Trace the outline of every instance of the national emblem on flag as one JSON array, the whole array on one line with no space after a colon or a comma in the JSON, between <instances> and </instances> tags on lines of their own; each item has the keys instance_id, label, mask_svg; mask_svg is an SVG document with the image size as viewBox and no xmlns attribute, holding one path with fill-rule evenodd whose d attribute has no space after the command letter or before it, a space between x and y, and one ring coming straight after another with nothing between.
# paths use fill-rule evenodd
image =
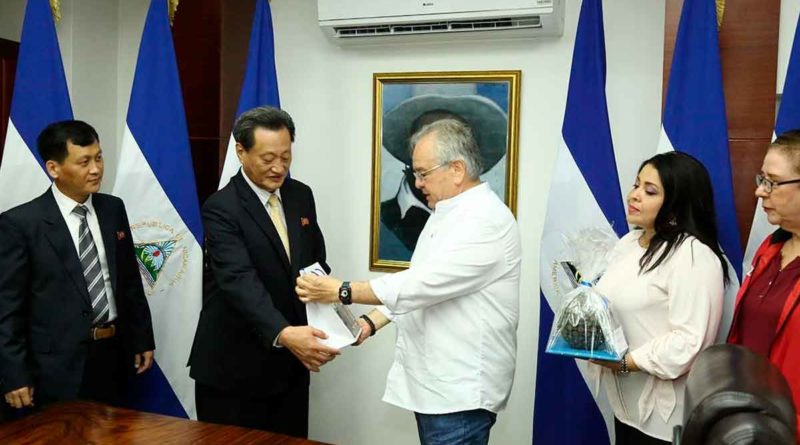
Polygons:
<instances>
[{"instance_id":1,"label":"national emblem on flag","mask_svg":"<svg viewBox=\"0 0 800 445\"><path fill-rule=\"evenodd\" d=\"M135 399L130 402L137 409L176 416L195 418L194 383L189 376L186 365L202 303L202 249L203 233L184 109L166 1L152 0L143 31L120 153L119 168L112 192L126 202L137 260L153 318L153 328L157 346L153 368L136 380Z\"/></svg>"},{"instance_id":2,"label":"national emblem on flag","mask_svg":"<svg viewBox=\"0 0 800 445\"><path fill-rule=\"evenodd\" d=\"M158 277L168 259L171 255L176 245L176 240L167 240L169 241L147 243L143 244L135 243L135 250L141 274L151 289L155 286Z\"/></svg>"}]
</instances>

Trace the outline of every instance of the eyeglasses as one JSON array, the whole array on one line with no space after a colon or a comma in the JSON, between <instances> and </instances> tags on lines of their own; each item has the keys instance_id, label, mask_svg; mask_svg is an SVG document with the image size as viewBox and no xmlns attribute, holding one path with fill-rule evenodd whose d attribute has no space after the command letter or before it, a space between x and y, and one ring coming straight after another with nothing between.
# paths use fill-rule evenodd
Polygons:
<instances>
[{"instance_id":1,"label":"eyeglasses","mask_svg":"<svg viewBox=\"0 0 800 445\"><path fill-rule=\"evenodd\" d=\"M771 193L775 187L782 185L796 183L800 183L800 179L796 179L777 182L771 180L762 175L756 175L755 179L757 188L763 186L764 190L767 194Z\"/></svg>"},{"instance_id":2,"label":"eyeglasses","mask_svg":"<svg viewBox=\"0 0 800 445\"><path fill-rule=\"evenodd\" d=\"M444 166L450 164L446 162L445 163L441 163L434 166L422 172L414 171L412 173L417 180L421 181L425 181L427 177L428 176L433 172L438 169Z\"/></svg>"}]
</instances>

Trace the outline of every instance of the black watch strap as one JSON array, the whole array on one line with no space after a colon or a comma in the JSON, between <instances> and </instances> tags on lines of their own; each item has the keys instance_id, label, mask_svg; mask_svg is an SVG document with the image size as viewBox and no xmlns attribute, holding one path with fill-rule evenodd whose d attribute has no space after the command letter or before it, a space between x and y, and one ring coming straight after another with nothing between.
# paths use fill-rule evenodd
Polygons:
<instances>
[{"instance_id":1,"label":"black watch strap","mask_svg":"<svg viewBox=\"0 0 800 445\"><path fill-rule=\"evenodd\" d=\"M350 281L344 281L339 289L338 297L342 304L347 305L352 304L352 290L350 286Z\"/></svg>"},{"instance_id":2,"label":"black watch strap","mask_svg":"<svg viewBox=\"0 0 800 445\"><path fill-rule=\"evenodd\" d=\"M364 314L363 314L359 317L362 319L367 323L371 330L370 335L370 336L374 336L376 332L376 327L374 323L369 317L368 315Z\"/></svg>"}]
</instances>

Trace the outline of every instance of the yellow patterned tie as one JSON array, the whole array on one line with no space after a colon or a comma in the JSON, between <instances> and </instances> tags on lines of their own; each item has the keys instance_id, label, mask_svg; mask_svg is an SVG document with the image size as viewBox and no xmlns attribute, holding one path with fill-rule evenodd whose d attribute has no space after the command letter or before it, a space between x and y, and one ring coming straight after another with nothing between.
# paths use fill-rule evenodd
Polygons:
<instances>
[{"instance_id":1,"label":"yellow patterned tie","mask_svg":"<svg viewBox=\"0 0 800 445\"><path fill-rule=\"evenodd\" d=\"M287 229L282 218L281 205L280 200L276 194L270 194L270 196L267 203L270 209L269 214L275 228L278 233L286 252L287 256L291 261Z\"/></svg>"}]
</instances>

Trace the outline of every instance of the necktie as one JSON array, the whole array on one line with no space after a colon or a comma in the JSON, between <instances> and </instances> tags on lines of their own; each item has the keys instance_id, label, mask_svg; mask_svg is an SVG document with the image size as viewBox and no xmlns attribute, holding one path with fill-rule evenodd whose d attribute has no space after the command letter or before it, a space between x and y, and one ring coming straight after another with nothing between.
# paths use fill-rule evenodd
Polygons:
<instances>
[{"instance_id":1,"label":"necktie","mask_svg":"<svg viewBox=\"0 0 800 445\"><path fill-rule=\"evenodd\" d=\"M271 193L267 203L270 209L269 215L286 251L287 256L291 261L287 229L282 218L281 206L280 199L274 194Z\"/></svg>"},{"instance_id":2,"label":"necktie","mask_svg":"<svg viewBox=\"0 0 800 445\"><path fill-rule=\"evenodd\" d=\"M88 291L92 304L93 320L92 324L95 325L107 321L109 309L108 300L106 293L104 280L99 260L99 255L92 235L88 227L87 216L88 209L82 205L77 205L72 212L80 218L79 232L78 253Z\"/></svg>"}]
</instances>

